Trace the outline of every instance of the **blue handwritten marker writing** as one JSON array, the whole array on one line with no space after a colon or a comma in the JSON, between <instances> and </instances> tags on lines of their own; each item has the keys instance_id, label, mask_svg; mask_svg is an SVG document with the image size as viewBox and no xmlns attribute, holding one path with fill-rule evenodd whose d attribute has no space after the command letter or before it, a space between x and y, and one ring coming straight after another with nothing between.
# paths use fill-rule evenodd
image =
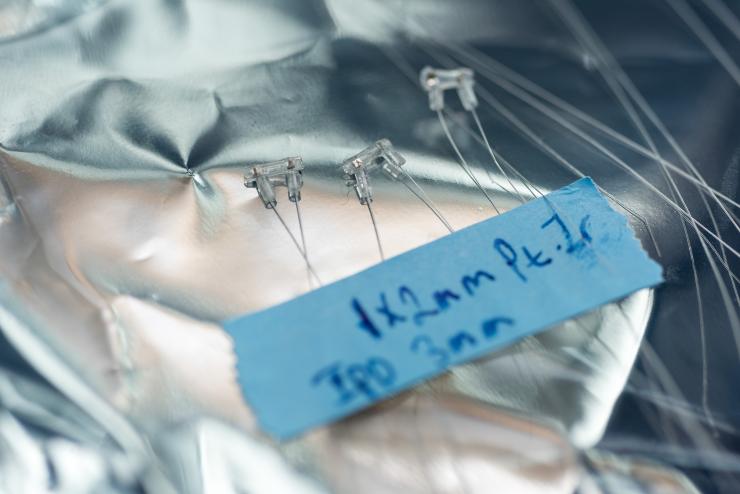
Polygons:
<instances>
[{"instance_id":1,"label":"blue handwritten marker writing","mask_svg":"<svg viewBox=\"0 0 740 494\"><path fill-rule=\"evenodd\" d=\"M244 395L264 430L282 440L345 416L445 371L451 366L474 359L586 311L662 281L660 266L647 257L623 216L614 211L587 177L537 200L393 258L357 274L267 310L237 318L224 324L234 341L239 379Z\"/></svg>"}]
</instances>

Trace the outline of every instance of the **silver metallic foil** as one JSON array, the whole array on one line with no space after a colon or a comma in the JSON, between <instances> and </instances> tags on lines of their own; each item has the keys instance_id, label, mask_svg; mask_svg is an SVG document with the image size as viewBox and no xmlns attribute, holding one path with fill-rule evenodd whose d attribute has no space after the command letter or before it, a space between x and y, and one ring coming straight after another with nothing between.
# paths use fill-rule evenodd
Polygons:
<instances>
[{"instance_id":1,"label":"silver metallic foil","mask_svg":"<svg viewBox=\"0 0 740 494\"><path fill-rule=\"evenodd\" d=\"M528 76L627 133L621 114L593 70L593 62L545 7L519 2L357 1L112 0L98 3L52 2L21 21L20 9L48 2L12 2L0 10L0 327L9 344L33 372L21 377L10 363L0 375L0 489L13 492L385 492L515 492L696 492L688 479L670 467L644 466L629 455L596 451L630 375L654 309L654 293L643 291L463 367L358 415L287 444L276 445L259 432L237 386L231 342L218 324L225 319L280 303L313 288L302 257L255 191L242 186L245 166L300 155L305 167L301 203L307 250L315 270L326 283L352 274L380 260L367 211L351 196L342 179L341 161L381 138L388 137L407 160L405 166L456 229L483 220L495 212L459 166L421 88L403 69L420 70L453 43L471 43L527 72ZM670 210L591 150L518 103L515 113L652 226L669 276L686 269L687 253ZM432 212L398 183L376 178L373 206L386 255L397 254L448 233ZM673 45L643 39L639 51L625 20L622 35L606 32L619 60L643 62L641 81L653 98L672 78L656 60L670 60L678 69L708 60L700 48L670 28L652 34ZM496 150L544 192L575 178L519 135L490 106L481 106L481 117ZM460 108L452 107L452 132L478 177L503 211L517 206L520 200L497 172L470 130L474 124ZM713 73L692 82L712 93L712 120L719 134L732 128L732 115L722 107L733 93L725 79ZM651 161L629 154L630 165L653 179L658 176ZM683 124L694 108L681 102L672 105L672 124ZM734 193L721 165L706 168L707 179L722 178L726 194ZM278 210L297 228L288 198L279 194ZM710 146L713 136L681 135L698 146ZM646 248L653 250L643 224L630 217ZM631 491L611 491L618 481L630 482ZM660 311L683 310L668 299ZM683 101L681 88L675 87L670 101Z\"/></svg>"}]
</instances>

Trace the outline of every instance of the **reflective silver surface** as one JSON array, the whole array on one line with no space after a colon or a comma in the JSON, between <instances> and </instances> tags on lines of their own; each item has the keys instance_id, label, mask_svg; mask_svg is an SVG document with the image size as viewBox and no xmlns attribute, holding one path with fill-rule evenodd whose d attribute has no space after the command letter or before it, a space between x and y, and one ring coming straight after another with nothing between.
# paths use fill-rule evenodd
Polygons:
<instances>
[{"instance_id":1,"label":"reflective silver surface","mask_svg":"<svg viewBox=\"0 0 740 494\"><path fill-rule=\"evenodd\" d=\"M0 227L0 327L24 358L78 407L103 407L95 419L109 425L125 451L145 463L156 457L162 466L157 482L177 491L269 491L279 484L294 492L489 492L492 484L508 492L574 492L587 476L579 451L595 446L602 438L631 371L652 313L653 293L641 292L452 372L398 398L286 445L275 445L260 435L236 385L232 344L218 326L221 320L285 301L312 288L304 261L281 224L243 180L245 165L301 155L305 166L301 205L308 257L324 283L339 279L380 261L370 217L342 181L341 162L380 138L389 137L408 162L404 165L456 229L492 216L494 210L458 164L416 78L419 69L446 61L451 54L438 44L469 42L525 71L534 80L635 139L588 57L549 9L507 2L272 2L138 0L91 5L56 23L38 23L25 34L9 31L0 45L0 156L2 185ZM562 154L647 221L658 240L669 281L690 282L677 219L661 200L606 164L603 156L519 102L513 111ZM379 175L373 178L375 215L386 256L395 255L448 233L438 218L403 186ZM576 178L524 138L490 104L490 97L479 112L496 151L545 193ZM672 78L659 60L687 63L709 58L666 20L667 28L652 35L670 43L670 50L646 39L637 53L628 35L611 37L617 58L643 62L640 80L654 98ZM451 134L502 212L521 202L492 165L468 114L451 106ZM694 84L714 91L712 122L718 133L733 130L733 116L723 109L734 94L724 76L706 71ZM707 181L720 176L725 195L736 194L737 180L712 137L693 140L700 149L713 143L718 166L706 168ZM297 233L296 211L281 188L276 208ZM653 161L624 152L631 166L656 181ZM672 127L697 117L687 103L672 106ZM690 304L671 299L660 304L658 319ZM663 95L673 104L695 89L675 86ZM644 225L629 216L644 244L655 255ZM731 419L717 416L720 430L732 431ZM488 92L495 88L478 72L478 82ZM708 436L702 447L722 449ZM54 365L71 368L68 377ZM696 320L684 318L693 332ZM152 440L153 450L138 444Z\"/></svg>"}]
</instances>

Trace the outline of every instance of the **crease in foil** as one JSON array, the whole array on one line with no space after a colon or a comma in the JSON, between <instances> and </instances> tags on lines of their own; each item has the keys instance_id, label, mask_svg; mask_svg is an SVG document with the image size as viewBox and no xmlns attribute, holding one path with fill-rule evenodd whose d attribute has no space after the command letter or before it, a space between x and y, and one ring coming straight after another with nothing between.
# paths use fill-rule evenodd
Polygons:
<instances>
[{"instance_id":1,"label":"crease in foil","mask_svg":"<svg viewBox=\"0 0 740 494\"><path fill-rule=\"evenodd\" d=\"M679 222L667 206L591 148L479 75L478 83L506 105L542 139L647 220L660 244L669 284L658 292L641 292L452 372L363 414L278 447L259 434L235 384L231 343L216 322L279 303L310 290L303 262L256 194L242 187L243 166L300 154L305 164L302 209L313 266L326 281L345 277L376 262L378 250L365 211L348 197L338 169L343 158L386 135L407 159L406 167L457 229L492 215L488 204L460 169L421 89L404 74L402 59L416 71L458 44L473 45L634 139L638 137L595 70L599 66L551 10L514 1L410 2L111 0L107 2L8 2L0 8L0 179L0 328L7 343L0 352L0 481L7 492L384 492L486 492L499 483L514 492L696 492L695 483L726 491L738 469L737 452L727 446L735 439L737 398L726 392L737 379L736 359L711 273L702 264L698 274L707 312L708 387L702 389L694 290ZM701 158L702 176L736 199L736 87L707 52L659 1L592 6L576 2L687 150ZM438 221L397 183L377 183L374 206L385 249L393 256L446 234ZM554 190L574 178L486 103L480 115L497 151L543 191ZM503 211L520 204L512 192L489 182L488 155L469 131L473 123L455 107L450 130L474 170ZM650 159L620 148L619 155L656 185L661 177ZM696 219L707 222L699 194L685 194ZM710 434L700 396L708 388L715 429ZM674 378L680 395L662 378ZM647 249L646 232L635 224Z\"/></svg>"}]
</instances>

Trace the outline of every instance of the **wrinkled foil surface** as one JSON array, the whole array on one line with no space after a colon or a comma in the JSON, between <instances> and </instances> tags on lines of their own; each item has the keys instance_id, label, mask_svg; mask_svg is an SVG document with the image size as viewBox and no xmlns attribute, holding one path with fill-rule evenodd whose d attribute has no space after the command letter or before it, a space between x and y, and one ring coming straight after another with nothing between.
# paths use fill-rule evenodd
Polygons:
<instances>
[{"instance_id":1,"label":"wrinkled foil surface","mask_svg":"<svg viewBox=\"0 0 740 494\"><path fill-rule=\"evenodd\" d=\"M628 215L645 248L658 257L642 218L658 242L668 284L657 292L643 291L449 373L355 416L280 445L261 435L237 385L231 343L219 321L280 303L312 289L303 260L280 223L242 179L246 165L301 155L305 165L302 211L308 255L325 283L345 277L380 261L368 214L341 180L341 161L378 139L388 137L407 160L406 168L457 229L496 214L461 168L415 77L423 66L449 63L451 46L474 45L481 61L493 57L631 138L638 139L583 48L545 4L511 1L351 1L112 0L105 2L9 2L0 8L0 326L4 340L0 381L0 490L11 492L490 492L493 485L500 492L697 492L696 482L708 489L727 489L738 469L738 395L729 391L740 376L732 338L705 263L699 273L707 314L714 434L707 433L698 410L701 398L693 285L678 217L652 193L599 154L478 74L478 82L564 158L576 164L635 214ZM738 198L738 88L724 71L659 1L578 5L681 143L700 164L704 178L728 196ZM398 254L448 233L428 208L399 184L377 178L373 206L386 255ZM545 193L577 178L514 127L488 100L478 111L496 152ZM452 135L502 212L521 201L494 170L467 114L451 103ZM619 149L629 166L658 185L660 176L653 160ZM678 403L644 382L668 374L683 399ZM290 228L297 228L293 205L280 195L278 207ZM687 200L701 221L700 196L687 190ZM690 419L690 441L672 431ZM650 366L639 365L648 341Z\"/></svg>"}]
</instances>

